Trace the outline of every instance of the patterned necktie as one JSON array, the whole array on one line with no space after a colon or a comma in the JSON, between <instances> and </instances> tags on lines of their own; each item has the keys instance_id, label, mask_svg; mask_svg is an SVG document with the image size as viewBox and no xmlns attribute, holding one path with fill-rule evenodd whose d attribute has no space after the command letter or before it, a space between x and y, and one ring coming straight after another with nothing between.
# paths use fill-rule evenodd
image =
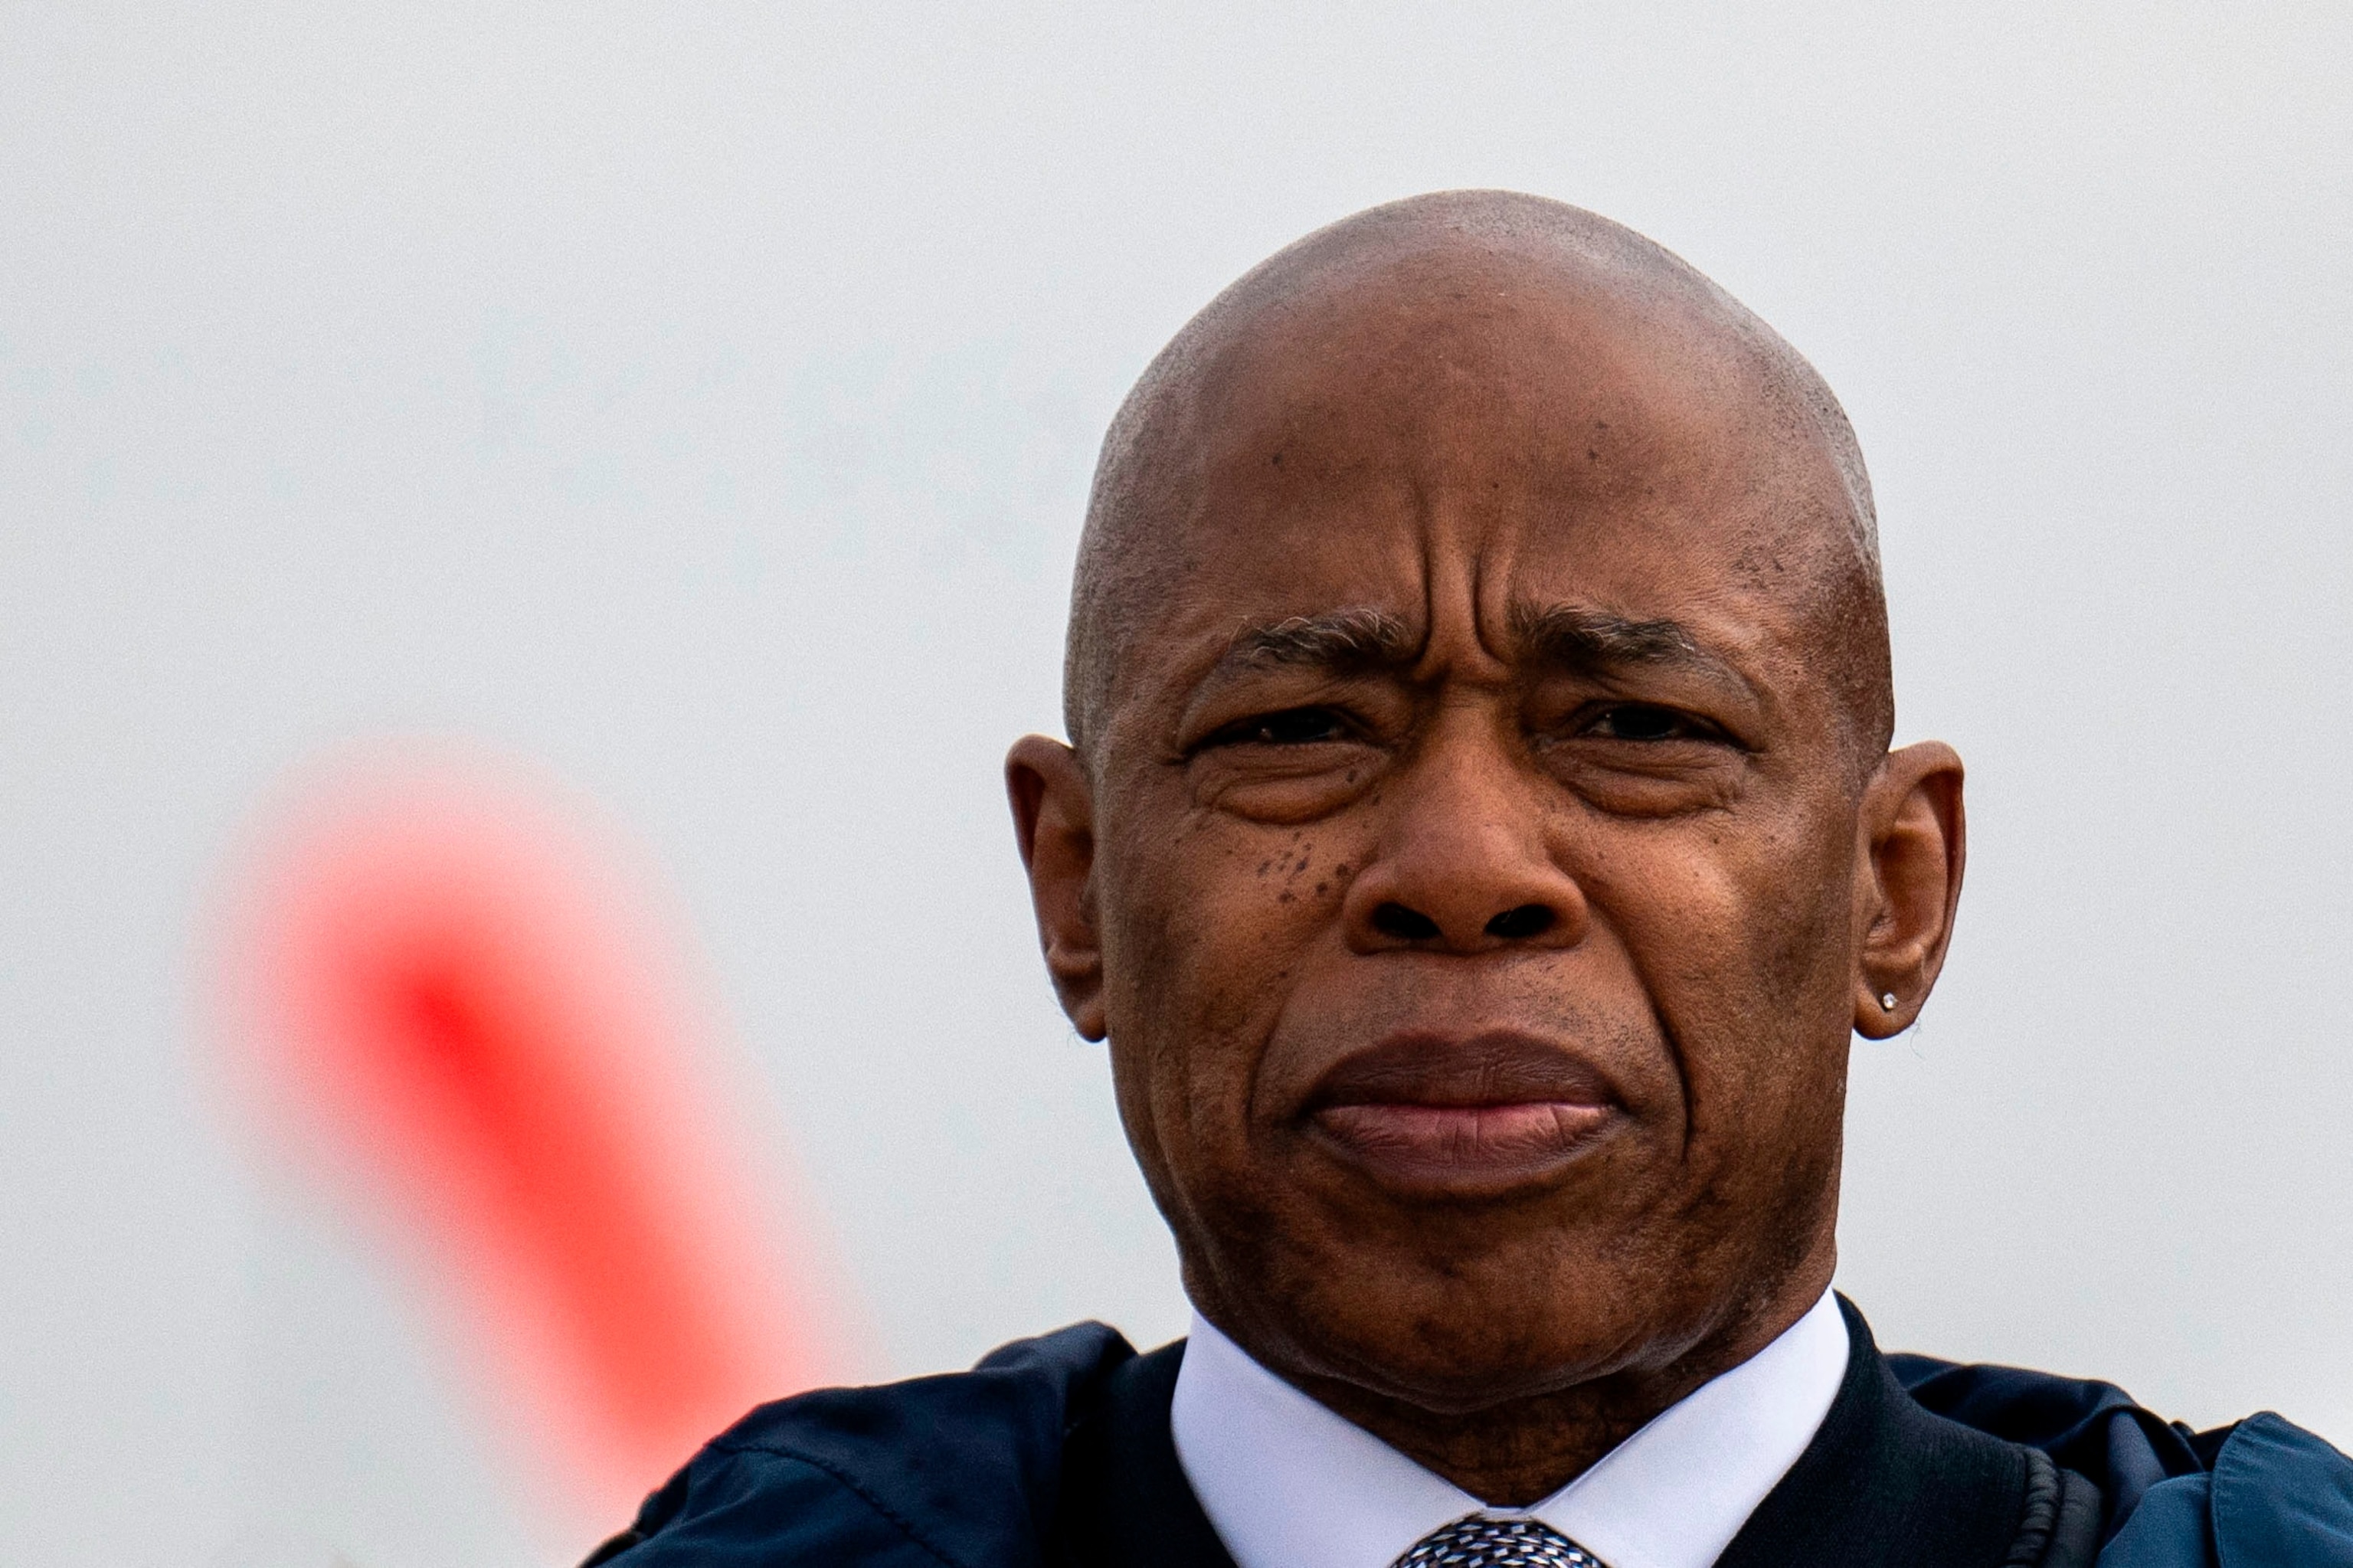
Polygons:
<instances>
[{"instance_id":1,"label":"patterned necktie","mask_svg":"<svg viewBox=\"0 0 2353 1568\"><path fill-rule=\"evenodd\" d=\"M1605 1564L1565 1536L1539 1521L1529 1520L1495 1520L1472 1514L1426 1536L1398 1559L1392 1568L1606 1568Z\"/></svg>"}]
</instances>

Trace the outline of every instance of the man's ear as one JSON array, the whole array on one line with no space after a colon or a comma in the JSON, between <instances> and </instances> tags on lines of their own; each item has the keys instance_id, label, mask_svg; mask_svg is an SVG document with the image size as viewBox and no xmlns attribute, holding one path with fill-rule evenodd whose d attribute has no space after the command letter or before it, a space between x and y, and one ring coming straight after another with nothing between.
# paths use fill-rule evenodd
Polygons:
<instances>
[{"instance_id":1,"label":"man's ear","mask_svg":"<svg viewBox=\"0 0 2353 1568\"><path fill-rule=\"evenodd\" d=\"M1923 742L1889 753L1865 789L1859 822L1861 841L1857 869L1857 960L1854 980L1854 1029L1869 1039L1890 1037L1915 1022L1940 972L1953 927L1965 862L1964 769L1957 752L1941 742Z\"/></svg>"},{"instance_id":2,"label":"man's ear","mask_svg":"<svg viewBox=\"0 0 2353 1568\"><path fill-rule=\"evenodd\" d=\"M1045 960L1061 1005L1078 1033L1088 1040L1102 1041L1107 1033L1103 997L1103 967L1092 880L1095 843L1091 788L1083 766L1071 746L1033 734L1015 742L1006 760L1006 778L1021 857L1028 874Z\"/></svg>"}]
</instances>

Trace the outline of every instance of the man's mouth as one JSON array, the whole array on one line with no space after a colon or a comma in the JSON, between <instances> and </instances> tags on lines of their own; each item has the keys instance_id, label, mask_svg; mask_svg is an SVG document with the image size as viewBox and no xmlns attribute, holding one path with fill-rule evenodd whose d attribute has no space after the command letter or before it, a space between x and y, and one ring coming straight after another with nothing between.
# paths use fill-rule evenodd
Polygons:
<instances>
[{"instance_id":1,"label":"man's mouth","mask_svg":"<svg viewBox=\"0 0 2353 1568\"><path fill-rule=\"evenodd\" d=\"M1450 1038L1426 1033L1395 1035L1344 1060L1320 1080L1307 1103L1308 1125L1336 1154L1387 1187L1421 1195L1483 1196L1547 1181L1589 1149L1623 1113L1607 1076L1560 1044L1510 1032Z\"/></svg>"}]
</instances>

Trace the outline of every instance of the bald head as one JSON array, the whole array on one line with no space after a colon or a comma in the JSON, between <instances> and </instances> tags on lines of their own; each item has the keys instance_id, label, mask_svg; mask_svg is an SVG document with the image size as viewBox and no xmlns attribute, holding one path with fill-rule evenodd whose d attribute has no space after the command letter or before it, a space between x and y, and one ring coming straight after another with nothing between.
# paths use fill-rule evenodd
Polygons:
<instances>
[{"instance_id":1,"label":"bald head","mask_svg":"<svg viewBox=\"0 0 2353 1568\"><path fill-rule=\"evenodd\" d=\"M1193 574L1214 566L1228 510L1218 497L1236 463L1322 462L1332 483L1355 484L1389 454L1418 450L1427 462L1508 467L1489 482L1457 472L1458 490L1538 482L1566 529L1585 511L1682 485L1725 501L1713 544L1734 553L1761 587L1802 607L1821 679L1833 689L1860 760L1883 752L1894 719L1886 630L1869 481L1851 427L1821 376L1772 329L1679 258L1629 229L1577 207L1515 193L1471 191L1426 196L1375 207L1306 236L1244 275L1194 318L1151 364L1113 422L1097 468L1074 585L1066 669L1066 720L1073 743L1091 755L1109 730L1130 653ZM1482 453L1438 427L1483 426L1503 439ZM1345 421L1361 449L1351 455L1314 438Z\"/></svg>"}]
</instances>

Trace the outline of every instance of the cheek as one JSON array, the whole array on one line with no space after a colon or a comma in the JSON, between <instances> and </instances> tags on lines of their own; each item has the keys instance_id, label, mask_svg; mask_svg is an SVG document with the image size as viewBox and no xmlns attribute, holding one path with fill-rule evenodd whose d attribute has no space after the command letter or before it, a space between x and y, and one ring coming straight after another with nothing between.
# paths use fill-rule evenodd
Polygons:
<instances>
[{"instance_id":1,"label":"cheek","mask_svg":"<svg viewBox=\"0 0 2353 1568\"><path fill-rule=\"evenodd\" d=\"M1262 1048L1316 952L1340 947L1339 914L1346 885L1361 858L1335 850L1343 836L1321 826L1273 828L1202 814L1166 831L1123 836L1099 867L1100 886L1120 890L1116 905L1101 909L1107 1022L1124 1071L1150 1080L1155 1119L1180 1107L1185 1115L1241 1116Z\"/></svg>"},{"instance_id":2,"label":"cheek","mask_svg":"<svg viewBox=\"0 0 2353 1568\"><path fill-rule=\"evenodd\" d=\"M1787 837L1785 852L1761 857L1753 877L1757 931L1749 945L1759 982L1812 1030L1824 1031L1841 1059L1850 1031L1851 1004L1848 993L1853 958L1852 823L1833 819L1829 824Z\"/></svg>"},{"instance_id":3,"label":"cheek","mask_svg":"<svg viewBox=\"0 0 2353 1568\"><path fill-rule=\"evenodd\" d=\"M1295 969L1296 959L1335 927L1345 888L1360 860L1333 847L1343 837L1322 825L1275 828L1202 812L1168 830L1128 836L1099 871L1100 885L1121 889L1121 908L1104 910L1106 979L1111 991L1158 1007L1177 1002L1179 1012L1199 1022L1225 999L1246 996L1263 1004L1270 977Z\"/></svg>"},{"instance_id":4,"label":"cheek","mask_svg":"<svg viewBox=\"0 0 2353 1568\"><path fill-rule=\"evenodd\" d=\"M1690 1093L1693 1139L1736 1130L1742 1142L1756 1141L1758 1121L1810 1121L1841 1080L1846 1040L1850 879L1823 852L1824 833L1694 826L1625 845L1588 882L1599 911L1618 925L1666 1033L1675 1044Z\"/></svg>"}]
</instances>

